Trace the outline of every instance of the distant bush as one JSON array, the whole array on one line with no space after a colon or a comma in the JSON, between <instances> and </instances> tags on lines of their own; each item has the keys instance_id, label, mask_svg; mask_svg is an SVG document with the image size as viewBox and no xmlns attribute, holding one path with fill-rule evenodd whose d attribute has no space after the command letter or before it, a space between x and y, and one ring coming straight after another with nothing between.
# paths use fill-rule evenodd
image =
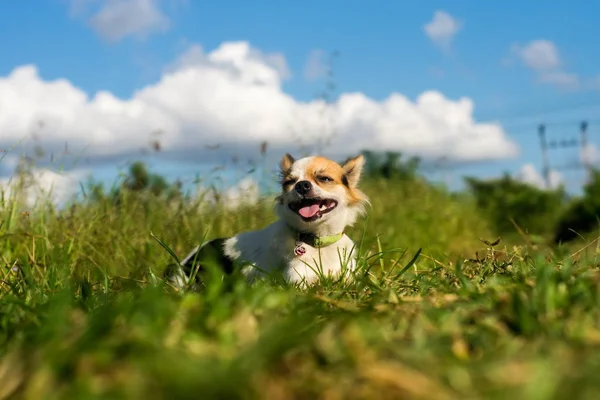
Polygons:
<instances>
[{"instance_id":1,"label":"distant bush","mask_svg":"<svg viewBox=\"0 0 600 400\"><path fill-rule=\"evenodd\" d=\"M362 189L370 196L371 206L365 225L361 223L349 231L353 237L359 238L362 230L365 226L370 236L364 244L368 247L376 247L375 241L379 240L383 249L401 248L413 252L422 247L425 254L471 256L482 244L478 238L492 239L494 235L487 220L475 207L473 200L468 196L451 193L443 187L436 186L422 179L408 180L393 180L381 178L368 178L362 184Z\"/></svg>"},{"instance_id":2,"label":"distant bush","mask_svg":"<svg viewBox=\"0 0 600 400\"><path fill-rule=\"evenodd\" d=\"M566 195L563 187L556 190L542 190L535 187L518 181L505 174L502 178L491 180L480 180L469 176L465 180L479 207L489 219L494 229L500 234L510 234L516 231L513 221L517 224L519 228L528 233L539 234L545 234L553 230L559 216L565 205Z\"/></svg>"},{"instance_id":3,"label":"distant bush","mask_svg":"<svg viewBox=\"0 0 600 400\"><path fill-rule=\"evenodd\" d=\"M413 180L417 177L418 169L420 165L420 158L414 157L404 160L402 154L397 152L385 152L381 153L370 151L362 151L365 158L364 176L368 178L378 178L400 180Z\"/></svg>"},{"instance_id":4,"label":"distant bush","mask_svg":"<svg viewBox=\"0 0 600 400\"><path fill-rule=\"evenodd\" d=\"M88 198L98 201L108 198L118 205L124 195L135 196L140 200L145 199L147 200L152 197L164 197L168 200L173 200L182 196L181 189L181 184L178 180L170 184L163 176L149 172L147 167L142 161L136 161L131 164L127 174L118 186L106 192L101 184L91 183L88 186Z\"/></svg>"},{"instance_id":5,"label":"distant bush","mask_svg":"<svg viewBox=\"0 0 600 400\"><path fill-rule=\"evenodd\" d=\"M447 189L428 182L420 173L421 160L417 157L405 157L399 152L383 152L363 151L366 161L364 169L364 179L361 186L370 197L372 206L366 226L370 232L376 232L383 248L404 248L413 251L420 247L426 252L437 254L470 254L480 244L479 237L489 238L493 236L487 220L478 210L474 210L473 200L462 193L451 193ZM366 245L375 246L372 238ZM348 231L361 230L359 226ZM357 237L361 232L354 232Z\"/></svg>"},{"instance_id":6,"label":"distant bush","mask_svg":"<svg viewBox=\"0 0 600 400\"><path fill-rule=\"evenodd\" d=\"M578 237L589 233L597 229L599 225L600 207L600 171L594 170L591 174L589 182L583 188L583 196L573 200L559 220L556 227L553 240L556 244L570 241Z\"/></svg>"}]
</instances>

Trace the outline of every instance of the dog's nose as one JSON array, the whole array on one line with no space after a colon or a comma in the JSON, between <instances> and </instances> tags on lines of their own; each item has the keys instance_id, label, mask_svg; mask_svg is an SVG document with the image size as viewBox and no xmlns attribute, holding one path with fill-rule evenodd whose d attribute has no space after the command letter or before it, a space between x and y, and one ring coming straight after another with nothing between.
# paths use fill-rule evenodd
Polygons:
<instances>
[{"instance_id":1,"label":"dog's nose","mask_svg":"<svg viewBox=\"0 0 600 400\"><path fill-rule=\"evenodd\" d=\"M312 186L310 182L305 180L304 181L300 181L296 183L295 188L296 192L302 195L304 195L308 193L312 188Z\"/></svg>"}]
</instances>

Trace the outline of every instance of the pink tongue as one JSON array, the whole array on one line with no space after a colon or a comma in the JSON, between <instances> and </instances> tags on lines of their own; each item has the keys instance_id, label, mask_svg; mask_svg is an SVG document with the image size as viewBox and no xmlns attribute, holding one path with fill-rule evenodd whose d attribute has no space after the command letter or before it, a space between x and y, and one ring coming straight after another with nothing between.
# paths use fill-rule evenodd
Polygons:
<instances>
[{"instance_id":1,"label":"pink tongue","mask_svg":"<svg viewBox=\"0 0 600 400\"><path fill-rule=\"evenodd\" d=\"M317 214L318 213L320 208L319 204L313 204L315 205L307 206L303 207L298 210L299 214L305 218L310 218Z\"/></svg>"}]
</instances>

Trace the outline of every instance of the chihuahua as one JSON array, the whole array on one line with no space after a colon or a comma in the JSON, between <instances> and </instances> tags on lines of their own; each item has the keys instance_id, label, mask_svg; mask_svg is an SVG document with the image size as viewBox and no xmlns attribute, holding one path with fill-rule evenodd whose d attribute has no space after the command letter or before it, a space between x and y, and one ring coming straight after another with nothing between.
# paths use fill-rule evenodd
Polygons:
<instances>
[{"instance_id":1,"label":"chihuahua","mask_svg":"<svg viewBox=\"0 0 600 400\"><path fill-rule=\"evenodd\" d=\"M306 285L314 283L323 275L346 278L356 268L356 254L354 242L345 234L346 227L352 226L358 217L365 214L369 199L358 187L365 160L361 154L341 164L321 156L312 156L295 160L289 153L280 160L281 193L275 198L275 209L278 220L261 230L244 232L228 238L213 239L196 248L180 263L164 272L168 282L179 289L200 284L199 274L211 264L228 274L239 270L250 283L258 277L274 273L279 274L288 282Z\"/></svg>"}]
</instances>

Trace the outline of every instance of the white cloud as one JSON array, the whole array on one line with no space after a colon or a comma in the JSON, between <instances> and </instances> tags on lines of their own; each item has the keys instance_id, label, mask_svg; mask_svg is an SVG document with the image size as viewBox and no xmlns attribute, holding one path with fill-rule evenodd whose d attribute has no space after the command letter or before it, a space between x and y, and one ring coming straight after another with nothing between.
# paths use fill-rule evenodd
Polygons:
<instances>
[{"instance_id":1,"label":"white cloud","mask_svg":"<svg viewBox=\"0 0 600 400\"><path fill-rule=\"evenodd\" d=\"M131 36L143 39L153 33L164 32L170 27L170 21L160 8L159 0L70 0L71 6L71 12L73 16L85 18L90 26L102 37L110 41L118 41L126 37ZM96 3L100 6L95 7Z\"/></svg>"},{"instance_id":2,"label":"white cloud","mask_svg":"<svg viewBox=\"0 0 600 400\"><path fill-rule=\"evenodd\" d=\"M258 203L261 197L259 185L257 181L251 177L248 177L241 180L234 185L221 191L217 194L214 190L204 187L200 187L197 192L197 197L203 201L199 204L202 207L209 205L213 205L218 202L221 205L228 209L234 209L246 205L254 205Z\"/></svg>"},{"instance_id":3,"label":"white cloud","mask_svg":"<svg viewBox=\"0 0 600 400\"><path fill-rule=\"evenodd\" d=\"M542 189L546 188L545 181L543 177L538 171L534 165L528 163L528 164L523 165L519 171L516 175L516 179L522 182ZM559 172L555 170L551 170L549 173L549 183L551 189L555 189L559 187L564 181L563 176Z\"/></svg>"},{"instance_id":4,"label":"white cloud","mask_svg":"<svg viewBox=\"0 0 600 400\"><path fill-rule=\"evenodd\" d=\"M549 72L542 72L538 77L538 81L541 83L551 84L561 89L568 90L577 90L580 86L580 80L578 75L573 73L569 73L561 71L551 71Z\"/></svg>"},{"instance_id":5,"label":"white cloud","mask_svg":"<svg viewBox=\"0 0 600 400\"><path fill-rule=\"evenodd\" d=\"M311 51L308 57L304 70L304 75L306 79L310 81L318 79L327 75L329 69L326 62L326 58L327 54L325 51L318 49Z\"/></svg>"},{"instance_id":6,"label":"white cloud","mask_svg":"<svg viewBox=\"0 0 600 400\"><path fill-rule=\"evenodd\" d=\"M561 64L560 56L556 45L551 41L543 39L540 39L531 41L524 46L515 43L511 48L511 52L519 57L526 66L534 70L549 70L558 68Z\"/></svg>"},{"instance_id":7,"label":"white cloud","mask_svg":"<svg viewBox=\"0 0 600 400\"><path fill-rule=\"evenodd\" d=\"M468 98L450 100L437 91L424 92L413 101L395 92L380 102L358 92L342 93L336 102L327 105L322 101L299 102L282 91L282 79L286 77L285 59L282 55L264 54L252 48L245 42L229 42L206 54L200 47L193 48L193 57L188 53L156 82L137 91L131 98L122 99L104 90L91 97L65 79L48 81L41 79L35 66L27 65L16 68L6 77L0 79L0 148L9 147L36 131L40 144L48 151L61 151L67 141L71 153L111 157L127 155L147 147L153 133L159 130L162 150L183 159L198 161L203 159L202 149L207 145L221 144L220 151L235 148L252 153L260 141L268 141L269 150L299 152L299 143L314 145L317 139L323 139L323 110L327 111L328 121L335 133L324 153L333 156L346 156L364 149L399 151L428 158L445 157L450 160L474 161L514 157L519 149L498 124L478 123L473 120L473 102ZM43 128L38 128L39 121L44 121Z\"/></svg>"},{"instance_id":8,"label":"white cloud","mask_svg":"<svg viewBox=\"0 0 600 400\"><path fill-rule=\"evenodd\" d=\"M193 44L174 61L165 68L165 73L176 73L182 70L192 68L204 68L217 67L225 69L252 69L251 73L258 73L259 69L270 69L266 73L260 72L261 75L272 74L274 69L277 75L275 78L277 82L287 79L292 76L283 53L265 53L257 49L252 48L245 42L231 42L225 46L230 50L226 53L215 51L209 54L205 53L201 45L197 44Z\"/></svg>"},{"instance_id":9,"label":"white cloud","mask_svg":"<svg viewBox=\"0 0 600 400\"><path fill-rule=\"evenodd\" d=\"M445 11L437 10L434 14L432 20L423 26L423 28L428 37L437 45L446 50L450 47L453 38L462 28L462 23L457 20Z\"/></svg>"},{"instance_id":10,"label":"white cloud","mask_svg":"<svg viewBox=\"0 0 600 400\"><path fill-rule=\"evenodd\" d=\"M66 173L58 173L48 169L38 168L34 168L26 175L22 176L16 175L12 177L0 178L0 190L6 198L17 196L22 199L27 207L32 207L38 202L42 202L49 201L55 205L62 205L69 200L76 194L79 188L79 183L83 178L86 171L77 171Z\"/></svg>"},{"instance_id":11,"label":"white cloud","mask_svg":"<svg viewBox=\"0 0 600 400\"><path fill-rule=\"evenodd\" d=\"M516 56L524 65L534 71L537 77L536 79L539 83L552 85L561 90L576 90L581 88L581 84L579 75L574 73L566 72L562 69L563 63L557 47L553 42L545 39L538 39L531 41L525 45L515 44L511 46L510 52L512 56ZM511 57L502 60L502 64L509 65L512 63Z\"/></svg>"},{"instance_id":12,"label":"white cloud","mask_svg":"<svg viewBox=\"0 0 600 400\"><path fill-rule=\"evenodd\" d=\"M235 208L244 205L252 205L257 203L260 199L260 191L258 183L253 178L249 177L241 180L234 186L224 190L221 196L221 200L226 207Z\"/></svg>"},{"instance_id":13,"label":"white cloud","mask_svg":"<svg viewBox=\"0 0 600 400\"><path fill-rule=\"evenodd\" d=\"M580 151L580 162L584 164L592 165L597 164L600 160L600 151L596 145L592 144L588 144Z\"/></svg>"}]
</instances>

